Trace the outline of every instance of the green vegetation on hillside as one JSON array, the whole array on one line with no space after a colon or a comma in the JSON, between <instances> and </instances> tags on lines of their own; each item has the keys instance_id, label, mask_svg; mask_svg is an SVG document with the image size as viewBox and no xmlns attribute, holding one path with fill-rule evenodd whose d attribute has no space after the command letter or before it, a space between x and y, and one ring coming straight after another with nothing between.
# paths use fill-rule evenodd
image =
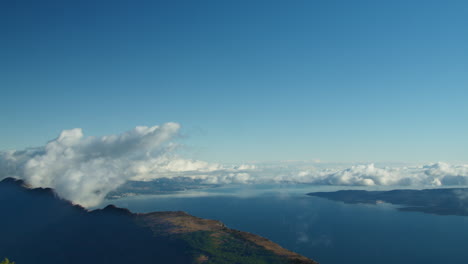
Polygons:
<instances>
[{"instance_id":1,"label":"green vegetation on hillside","mask_svg":"<svg viewBox=\"0 0 468 264\"><path fill-rule=\"evenodd\" d=\"M195 258L202 259L201 263L224 264L236 263L255 264L266 264L271 263L276 264L287 263L291 262L288 259L278 256L271 252L261 247L250 242L235 236L234 234L224 234L220 236L216 233L207 231L198 231L193 233L183 234L180 237L189 244L193 250L190 252Z\"/></svg>"},{"instance_id":2,"label":"green vegetation on hillside","mask_svg":"<svg viewBox=\"0 0 468 264\"><path fill-rule=\"evenodd\" d=\"M4 260L0 262L0 264L14 264L16 263L11 261L7 258L4 259Z\"/></svg>"}]
</instances>

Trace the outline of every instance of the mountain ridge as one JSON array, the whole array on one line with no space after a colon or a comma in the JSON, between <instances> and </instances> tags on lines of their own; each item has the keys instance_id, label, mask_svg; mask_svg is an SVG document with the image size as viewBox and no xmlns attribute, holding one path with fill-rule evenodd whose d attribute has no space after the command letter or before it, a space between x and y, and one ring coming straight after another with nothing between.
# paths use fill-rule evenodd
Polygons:
<instances>
[{"instance_id":1,"label":"mountain ridge","mask_svg":"<svg viewBox=\"0 0 468 264\"><path fill-rule=\"evenodd\" d=\"M6 178L0 182L0 210L9 216L0 220L0 231L3 237L12 238L0 241L0 257L8 257L19 263L89 263L110 263L114 264L131 262L146 263L295 263L315 264L316 262L298 254L285 249L265 238L252 234L228 228L220 221L199 218L183 212L168 212L134 213L127 209L109 205L102 209L88 210L57 196L52 188L32 188L21 180Z\"/></svg>"}]
</instances>

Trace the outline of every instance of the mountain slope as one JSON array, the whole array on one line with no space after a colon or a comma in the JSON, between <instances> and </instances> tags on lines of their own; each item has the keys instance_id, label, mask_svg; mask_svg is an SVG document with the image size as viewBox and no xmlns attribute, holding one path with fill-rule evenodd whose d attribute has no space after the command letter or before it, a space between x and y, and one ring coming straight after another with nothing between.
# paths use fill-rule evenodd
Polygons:
<instances>
[{"instance_id":1,"label":"mountain slope","mask_svg":"<svg viewBox=\"0 0 468 264\"><path fill-rule=\"evenodd\" d=\"M230 229L217 221L197 218L182 212L160 212L145 214L135 214L125 209L109 206L103 209L90 211L57 197L53 190L40 188L30 189L21 181L9 178L0 182L0 210L2 214L0 221L0 257L8 257L17 263L58 264L68 263L72 264L95 263L103 264L136 263L142 264L147 263L316 263L311 260L282 248L270 241L255 235Z\"/></svg>"}]
</instances>

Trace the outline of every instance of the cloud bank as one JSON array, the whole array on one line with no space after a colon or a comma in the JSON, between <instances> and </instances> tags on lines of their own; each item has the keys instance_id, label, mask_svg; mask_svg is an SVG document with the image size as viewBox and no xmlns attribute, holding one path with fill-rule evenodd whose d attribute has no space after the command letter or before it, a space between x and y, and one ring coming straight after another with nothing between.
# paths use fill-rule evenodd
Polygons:
<instances>
[{"instance_id":1,"label":"cloud bank","mask_svg":"<svg viewBox=\"0 0 468 264\"><path fill-rule=\"evenodd\" d=\"M85 137L81 128L62 131L59 136L42 147L34 148L18 151L6 151L0 152L0 179L7 177L16 177L24 180L33 187L53 187L60 196L86 207L98 205L108 193L129 180L151 180L156 178L186 176L205 180L210 183L245 182L250 176L243 171L254 166L238 166L226 167L201 161L182 159L173 153L177 145L170 141L179 134L180 125L176 123L167 123L160 126L140 126L121 134L98 137Z\"/></svg>"},{"instance_id":2,"label":"cloud bank","mask_svg":"<svg viewBox=\"0 0 468 264\"><path fill-rule=\"evenodd\" d=\"M313 169L303 170L292 176L283 178L280 180L325 185L360 186L463 186L468 185L468 165L452 165L443 162L440 162L427 165L406 167L391 167L377 168L373 164L357 165L341 170L319 169Z\"/></svg>"},{"instance_id":3,"label":"cloud bank","mask_svg":"<svg viewBox=\"0 0 468 264\"><path fill-rule=\"evenodd\" d=\"M316 162L291 164L287 162L260 164L226 165L182 158L176 154L177 145L172 141L177 137L180 127L178 123L167 123L160 126L141 126L120 134L98 137L85 137L80 128L62 131L59 136L42 147L0 152L0 179L7 177L21 178L34 187L52 187L62 197L87 207L98 205L108 193L129 180L146 181L163 178L187 177L211 184L235 184L280 183L289 182L322 185L357 186L468 186L468 165L453 165L441 162L421 166L377 167L373 164L356 165L338 169L336 164L320 164Z\"/></svg>"},{"instance_id":4,"label":"cloud bank","mask_svg":"<svg viewBox=\"0 0 468 264\"><path fill-rule=\"evenodd\" d=\"M53 187L60 196L85 206L97 205L108 192L116 188L132 177L132 167L135 162L146 160L150 157L159 157L171 149L170 141L178 132L180 125L175 123L168 123L161 126L146 127L142 126L121 134L99 137L84 137L82 130L78 128L64 131L55 139L49 142L45 146L21 151L9 151L0 153L0 178L15 177L23 179L33 187Z\"/></svg>"}]
</instances>

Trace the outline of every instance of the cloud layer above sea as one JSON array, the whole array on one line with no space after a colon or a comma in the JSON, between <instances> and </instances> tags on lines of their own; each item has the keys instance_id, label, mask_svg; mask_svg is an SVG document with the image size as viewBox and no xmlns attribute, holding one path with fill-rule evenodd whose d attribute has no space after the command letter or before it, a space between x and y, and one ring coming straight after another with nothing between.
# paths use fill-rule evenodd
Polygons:
<instances>
[{"instance_id":1,"label":"cloud layer above sea","mask_svg":"<svg viewBox=\"0 0 468 264\"><path fill-rule=\"evenodd\" d=\"M108 193L130 180L145 181L161 178L187 177L200 180L205 183L223 184L283 183L288 182L321 185L356 186L468 186L468 165L439 162L423 165L401 166L377 166L371 163L345 165L329 164L321 164L312 161L295 164L290 162L264 163L228 165L184 158L177 155L177 146L175 142L181 126L176 123L168 123L158 126L140 126L121 134L96 137L85 137L80 128L62 131L58 137L50 141L44 146L22 150L0 151L0 178L13 177L22 179L34 187L52 187L62 197L84 206L94 206L100 203Z\"/></svg>"}]
</instances>

